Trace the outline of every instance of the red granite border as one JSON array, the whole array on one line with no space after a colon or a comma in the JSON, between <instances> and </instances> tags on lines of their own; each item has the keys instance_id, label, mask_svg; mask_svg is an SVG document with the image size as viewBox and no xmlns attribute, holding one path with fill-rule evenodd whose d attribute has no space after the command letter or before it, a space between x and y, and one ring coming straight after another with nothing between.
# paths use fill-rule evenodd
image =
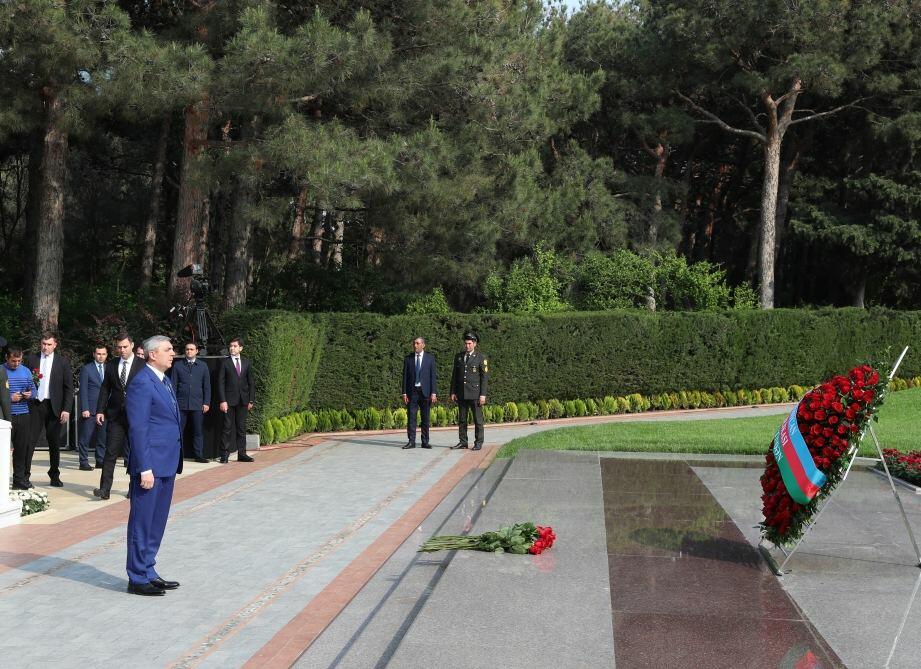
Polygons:
<instances>
[{"instance_id":1,"label":"red granite border","mask_svg":"<svg viewBox=\"0 0 921 669\"><path fill-rule=\"evenodd\" d=\"M467 473L477 468L486 469L498 453L498 447L488 446L481 452L468 452L399 519L387 529L279 631L243 666L248 669L265 669L286 668L292 666L297 660L368 582L378 570L461 480Z\"/></svg>"}]
</instances>

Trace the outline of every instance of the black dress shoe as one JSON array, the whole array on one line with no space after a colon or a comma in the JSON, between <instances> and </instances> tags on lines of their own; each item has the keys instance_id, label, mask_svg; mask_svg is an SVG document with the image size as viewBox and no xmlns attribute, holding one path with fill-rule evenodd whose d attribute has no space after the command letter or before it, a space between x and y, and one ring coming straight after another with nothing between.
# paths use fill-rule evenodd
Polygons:
<instances>
[{"instance_id":1,"label":"black dress shoe","mask_svg":"<svg viewBox=\"0 0 921 669\"><path fill-rule=\"evenodd\" d=\"M93 471L94 468L88 464L82 464L79 466L79 470L84 471Z\"/></svg>"},{"instance_id":2,"label":"black dress shoe","mask_svg":"<svg viewBox=\"0 0 921 669\"><path fill-rule=\"evenodd\" d=\"M254 462L254 458L245 454L241 454L243 455L238 455L237 460L239 462Z\"/></svg>"},{"instance_id":3,"label":"black dress shoe","mask_svg":"<svg viewBox=\"0 0 921 669\"><path fill-rule=\"evenodd\" d=\"M422 444L421 448L426 449L430 449L432 448L430 444L426 443L427 444Z\"/></svg>"},{"instance_id":4,"label":"black dress shoe","mask_svg":"<svg viewBox=\"0 0 921 669\"><path fill-rule=\"evenodd\" d=\"M406 449L412 449L416 447L414 442L408 442L401 448Z\"/></svg>"},{"instance_id":5,"label":"black dress shoe","mask_svg":"<svg viewBox=\"0 0 921 669\"><path fill-rule=\"evenodd\" d=\"M198 463L209 463L210 461L209 459L202 457L197 457L193 460Z\"/></svg>"},{"instance_id":6,"label":"black dress shoe","mask_svg":"<svg viewBox=\"0 0 921 669\"><path fill-rule=\"evenodd\" d=\"M468 445L465 443L459 443L451 447L451 450L462 449L467 449Z\"/></svg>"},{"instance_id":7,"label":"black dress shoe","mask_svg":"<svg viewBox=\"0 0 921 669\"><path fill-rule=\"evenodd\" d=\"M150 584L161 589L166 590L172 590L178 588L180 584L178 581L173 581L165 580L160 577L150 580Z\"/></svg>"},{"instance_id":8,"label":"black dress shoe","mask_svg":"<svg viewBox=\"0 0 921 669\"><path fill-rule=\"evenodd\" d=\"M482 446L481 444L475 444L472 449L472 450L476 451L481 450Z\"/></svg>"},{"instance_id":9,"label":"black dress shoe","mask_svg":"<svg viewBox=\"0 0 921 669\"><path fill-rule=\"evenodd\" d=\"M101 469L103 468L103 464L102 463L98 463L95 465L95 469Z\"/></svg>"},{"instance_id":10,"label":"black dress shoe","mask_svg":"<svg viewBox=\"0 0 921 669\"><path fill-rule=\"evenodd\" d=\"M151 583L137 584L129 582L127 590L128 593L132 594L148 596L162 596L165 594L165 590Z\"/></svg>"},{"instance_id":11,"label":"black dress shoe","mask_svg":"<svg viewBox=\"0 0 921 669\"><path fill-rule=\"evenodd\" d=\"M93 488L93 495L98 498L104 500L108 500L110 497L110 492L97 488Z\"/></svg>"},{"instance_id":12,"label":"black dress shoe","mask_svg":"<svg viewBox=\"0 0 921 669\"><path fill-rule=\"evenodd\" d=\"M225 464L229 462L229 458L227 456L224 456L220 457L219 461L221 464Z\"/></svg>"},{"instance_id":13,"label":"black dress shoe","mask_svg":"<svg viewBox=\"0 0 921 669\"><path fill-rule=\"evenodd\" d=\"M50 480L50 485L53 487L63 487L63 483L59 477L55 477Z\"/></svg>"}]
</instances>

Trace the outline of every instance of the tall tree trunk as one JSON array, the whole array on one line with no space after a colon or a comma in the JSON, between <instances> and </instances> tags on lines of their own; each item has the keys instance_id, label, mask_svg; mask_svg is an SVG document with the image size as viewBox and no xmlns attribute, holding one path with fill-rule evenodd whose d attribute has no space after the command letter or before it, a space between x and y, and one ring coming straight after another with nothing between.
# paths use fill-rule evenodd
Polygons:
<instances>
[{"instance_id":1,"label":"tall tree trunk","mask_svg":"<svg viewBox=\"0 0 921 669\"><path fill-rule=\"evenodd\" d=\"M232 226L232 195L224 185L212 190L210 213L213 218L211 229L209 248L209 271L211 288L215 293L222 294L224 290L225 280L227 239Z\"/></svg>"},{"instance_id":2,"label":"tall tree trunk","mask_svg":"<svg viewBox=\"0 0 921 669\"><path fill-rule=\"evenodd\" d=\"M315 265L323 265L323 241L325 226L326 212L324 206L317 202L314 212L311 230L311 251Z\"/></svg>"},{"instance_id":3,"label":"tall tree trunk","mask_svg":"<svg viewBox=\"0 0 921 669\"><path fill-rule=\"evenodd\" d=\"M41 134L36 133L31 142L28 171L28 186L26 209L26 223L23 239L23 255L26 259L26 270L23 283L23 305L31 305L33 293L35 276L35 268L37 261L37 244L42 196L42 157L44 141Z\"/></svg>"},{"instance_id":4,"label":"tall tree trunk","mask_svg":"<svg viewBox=\"0 0 921 669\"><path fill-rule=\"evenodd\" d=\"M762 309L772 309L774 305L774 288L775 244L777 196L779 181L780 152L782 137L776 128L769 128L768 139L764 146L764 170L761 203L759 246L760 301Z\"/></svg>"},{"instance_id":5,"label":"tall tree trunk","mask_svg":"<svg viewBox=\"0 0 921 669\"><path fill-rule=\"evenodd\" d=\"M32 313L43 329L57 329L58 323L62 276L66 178L67 166L68 135L63 128L64 101L61 93L49 90L45 95L46 118L41 167L42 178L39 214L34 288L32 299Z\"/></svg>"},{"instance_id":6,"label":"tall tree trunk","mask_svg":"<svg viewBox=\"0 0 921 669\"><path fill-rule=\"evenodd\" d=\"M774 250L775 262L775 282L780 282L778 277L781 267L781 249L786 230L788 207L793 178L803 146L794 138L793 142L788 142L782 152L775 220L775 246Z\"/></svg>"},{"instance_id":7,"label":"tall tree trunk","mask_svg":"<svg viewBox=\"0 0 921 669\"><path fill-rule=\"evenodd\" d=\"M298 198L295 205L295 214L291 232L291 239L287 255L288 262L295 262L303 256L305 245L304 235L306 226L307 205L309 192L307 187L302 187L299 192Z\"/></svg>"},{"instance_id":8,"label":"tall tree trunk","mask_svg":"<svg viewBox=\"0 0 921 669\"><path fill-rule=\"evenodd\" d=\"M179 270L192 263L200 262L198 255L207 192L202 186L201 153L207 138L209 117L208 100L202 100L186 108L180 188L171 269L168 279L169 296L182 301L188 297L189 279L180 279L175 275Z\"/></svg>"},{"instance_id":9,"label":"tall tree trunk","mask_svg":"<svg viewBox=\"0 0 921 669\"><path fill-rule=\"evenodd\" d=\"M151 184L151 193L149 210L144 232L140 285L141 290L149 289L152 277L158 225L161 213L162 187L164 176L168 141L171 122L171 117L168 113L162 121L159 134Z\"/></svg>"},{"instance_id":10,"label":"tall tree trunk","mask_svg":"<svg viewBox=\"0 0 921 669\"><path fill-rule=\"evenodd\" d=\"M255 191L252 174L240 177L232 217L231 228L226 247L226 267L223 305L226 310L246 303L250 264L249 259L253 222L246 205L251 199Z\"/></svg>"}]
</instances>

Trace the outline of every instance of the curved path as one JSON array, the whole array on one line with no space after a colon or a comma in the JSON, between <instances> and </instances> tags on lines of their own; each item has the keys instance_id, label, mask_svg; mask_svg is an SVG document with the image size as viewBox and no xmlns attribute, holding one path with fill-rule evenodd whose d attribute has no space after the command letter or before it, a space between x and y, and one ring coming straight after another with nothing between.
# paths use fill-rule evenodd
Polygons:
<instances>
[{"instance_id":1,"label":"curved path","mask_svg":"<svg viewBox=\"0 0 921 669\"><path fill-rule=\"evenodd\" d=\"M402 451L405 436L401 432L316 435L257 453L255 464L210 465L179 479L158 567L164 577L180 580L183 586L161 598L132 597L125 593L125 529L128 501L93 502L87 485L75 486L77 462L67 461L64 492L48 488L51 496L69 494L79 499L54 523L55 515L0 530L0 610L6 612L0 650L3 666L170 666L179 667L290 666L365 585L383 563L403 545L410 550L437 529L440 519L432 512L452 493L460 506L478 498L454 490L460 481L480 482L499 445L516 437L569 424L613 421L703 419L785 412L788 404L735 409L655 413L487 427L488 446L481 452L451 451L455 428L433 430L433 450Z\"/></svg>"}]
</instances>

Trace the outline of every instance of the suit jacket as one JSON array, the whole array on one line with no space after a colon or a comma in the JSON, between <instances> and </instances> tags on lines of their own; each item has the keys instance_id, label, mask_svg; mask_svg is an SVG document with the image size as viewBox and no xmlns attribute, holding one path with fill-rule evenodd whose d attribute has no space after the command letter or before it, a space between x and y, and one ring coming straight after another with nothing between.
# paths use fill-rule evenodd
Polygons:
<instances>
[{"instance_id":1,"label":"suit jacket","mask_svg":"<svg viewBox=\"0 0 921 669\"><path fill-rule=\"evenodd\" d=\"M479 350L475 350L469 357L465 365L464 359L466 351L460 352L455 356L452 375L450 392L460 399L472 400L487 394L488 374L488 362Z\"/></svg>"},{"instance_id":2,"label":"suit jacket","mask_svg":"<svg viewBox=\"0 0 921 669\"><path fill-rule=\"evenodd\" d=\"M63 411L71 411L74 394L73 374L70 363L59 351L55 351L49 378L45 378L40 381L39 387L43 384L48 383L49 399L51 403L52 411L56 417ZM40 369L41 355L30 355L27 359L27 366L29 370Z\"/></svg>"},{"instance_id":3,"label":"suit jacket","mask_svg":"<svg viewBox=\"0 0 921 669\"><path fill-rule=\"evenodd\" d=\"M255 390L251 370L251 362L247 359L240 357L241 373L238 375L231 357L226 357L219 362L218 380L216 392L218 402L227 402L229 406L243 405L254 402Z\"/></svg>"},{"instance_id":4,"label":"suit jacket","mask_svg":"<svg viewBox=\"0 0 921 669\"><path fill-rule=\"evenodd\" d=\"M100 388L97 403L97 413L103 413L108 421L124 420L124 410L125 392L122 387L119 376L119 366L122 358L118 357L107 362L103 383ZM126 377L128 386L139 372L146 367L146 363L135 355Z\"/></svg>"},{"instance_id":5,"label":"suit jacket","mask_svg":"<svg viewBox=\"0 0 921 669\"><path fill-rule=\"evenodd\" d=\"M99 398L99 394L102 383L97 368L95 359L83 365L81 369L79 377L79 401L78 403L80 412L85 411L89 411L94 417L97 412L97 406ZM103 377L105 374L105 362L103 365Z\"/></svg>"},{"instance_id":6,"label":"suit jacket","mask_svg":"<svg viewBox=\"0 0 921 669\"><path fill-rule=\"evenodd\" d=\"M421 391L423 395L427 397L433 394L437 394L437 376L436 365L434 356L427 352L423 352L422 356L419 380L421 384ZM414 389L416 380L415 359L415 353L407 355L404 359L402 389L402 394L406 395L410 395Z\"/></svg>"},{"instance_id":7,"label":"suit jacket","mask_svg":"<svg viewBox=\"0 0 921 669\"><path fill-rule=\"evenodd\" d=\"M130 448L128 468L129 474L135 475L151 469L155 477L170 477L182 471L180 423L178 406L170 386L160 380L152 369L145 365L130 383L125 398L125 411L128 417Z\"/></svg>"},{"instance_id":8,"label":"suit jacket","mask_svg":"<svg viewBox=\"0 0 921 669\"><path fill-rule=\"evenodd\" d=\"M11 401L9 383L6 371L3 365L0 365L0 419L11 421Z\"/></svg>"},{"instance_id":9,"label":"suit jacket","mask_svg":"<svg viewBox=\"0 0 921 669\"><path fill-rule=\"evenodd\" d=\"M191 410L202 411L202 405L211 405L211 389L210 372L205 362L198 360L191 366L185 358L175 358L168 375L173 383L180 410Z\"/></svg>"}]
</instances>

